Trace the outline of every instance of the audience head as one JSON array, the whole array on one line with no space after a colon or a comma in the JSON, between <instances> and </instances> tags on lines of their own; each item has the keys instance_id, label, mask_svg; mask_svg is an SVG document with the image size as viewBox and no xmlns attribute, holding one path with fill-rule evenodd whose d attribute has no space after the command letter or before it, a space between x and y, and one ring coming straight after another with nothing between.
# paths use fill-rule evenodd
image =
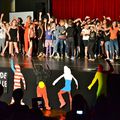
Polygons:
<instances>
[{"instance_id":1,"label":"audience head","mask_svg":"<svg viewBox=\"0 0 120 120\"><path fill-rule=\"evenodd\" d=\"M90 116L88 115L90 115L89 112L89 108L86 101L82 95L80 94L78 94L73 97L72 106L72 111L68 112L66 116L66 119L68 120L72 120L70 119L75 120L88 120Z\"/></svg>"},{"instance_id":2,"label":"audience head","mask_svg":"<svg viewBox=\"0 0 120 120\"><path fill-rule=\"evenodd\" d=\"M20 102L23 98L23 96L24 94L22 89L15 89L13 92L13 97L15 101L15 103L20 103Z\"/></svg>"}]
</instances>

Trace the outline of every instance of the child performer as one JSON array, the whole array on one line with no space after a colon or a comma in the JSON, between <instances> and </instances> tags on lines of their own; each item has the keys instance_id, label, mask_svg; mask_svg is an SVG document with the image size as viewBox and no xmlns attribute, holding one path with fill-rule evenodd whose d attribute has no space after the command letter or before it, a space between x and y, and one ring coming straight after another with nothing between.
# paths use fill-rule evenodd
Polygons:
<instances>
[{"instance_id":1,"label":"child performer","mask_svg":"<svg viewBox=\"0 0 120 120\"><path fill-rule=\"evenodd\" d=\"M11 68L14 73L14 83L13 90L20 88L21 88L21 79L23 83L24 90L26 90L26 85L24 77L22 73L21 72L20 66L17 64L14 65L14 63L13 59L11 59L10 64L11 64ZM11 105L14 101L12 97L11 103ZM21 101L21 104L24 105L23 101Z\"/></svg>"},{"instance_id":2,"label":"child performer","mask_svg":"<svg viewBox=\"0 0 120 120\"><path fill-rule=\"evenodd\" d=\"M47 96L47 92L45 83L43 81L39 81L37 88L37 97L43 97L43 98L45 102L45 106L47 110L50 110L51 109L49 105L49 101Z\"/></svg>"},{"instance_id":3,"label":"child performer","mask_svg":"<svg viewBox=\"0 0 120 120\"><path fill-rule=\"evenodd\" d=\"M46 53L46 57L51 56L52 42L52 35L51 26L48 24L47 26L45 22L45 41Z\"/></svg>"},{"instance_id":4,"label":"child performer","mask_svg":"<svg viewBox=\"0 0 120 120\"><path fill-rule=\"evenodd\" d=\"M29 47L28 51L26 55L29 57L33 56L32 55L33 43L33 41L34 41L36 36L35 32L35 28L33 24L30 24L29 30L28 31L28 35Z\"/></svg>"},{"instance_id":5,"label":"child performer","mask_svg":"<svg viewBox=\"0 0 120 120\"><path fill-rule=\"evenodd\" d=\"M107 95L107 91L105 90L107 90L106 86L107 88L106 84L107 80L107 76L108 74L113 72L114 70L112 65L109 60L106 60L110 67L111 68L107 71L103 70L103 66L100 64L98 65L98 69L96 73L94 78L93 78L92 82L88 87L88 88L90 91L93 86L97 81L98 79L98 87L96 95L98 97L102 94L104 94L106 96Z\"/></svg>"},{"instance_id":6,"label":"child performer","mask_svg":"<svg viewBox=\"0 0 120 120\"><path fill-rule=\"evenodd\" d=\"M66 66L64 66L64 74L63 74L59 77L53 82L53 87L63 76L65 80L65 86L59 91L58 96L60 103L60 108L61 108L66 104L64 98L63 100L62 94L66 93L66 91L69 95L70 104L70 108L71 108L72 98L70 91L71 93L71 83L73 78L77 86L77 90L78 88L78 83L74 76L71 74L71 72L70 68L69 68Z\"/></svg>"}]
</instances>

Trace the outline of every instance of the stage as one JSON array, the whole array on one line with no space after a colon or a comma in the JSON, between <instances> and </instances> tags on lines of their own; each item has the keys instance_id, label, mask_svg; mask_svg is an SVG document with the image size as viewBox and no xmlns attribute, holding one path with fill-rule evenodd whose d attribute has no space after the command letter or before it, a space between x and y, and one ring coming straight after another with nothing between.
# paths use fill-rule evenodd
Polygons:
<instances>
[{"instance_id":1,"label":"stage","mask_svg":"<svg viewBox=\"0 0 120 120\"><path fill-rule=\"evenodd\" d=\"M20 55L17 57L13 57L14 61L18 63L21 67L21 70L23 74L26 81L27 86L27 90L24 91L24 102L31 107L32 102L31 100L36 97L36 88L38 84L38 78L43 81L46 84L49 103L52 109L59 109L59 105L60 105L57 94L60 89L64 86L64 79L62 79L54 86L52 85L53 81L61 75L64 73L63 69L65 65L69 67L71 70L73 76L77 79L79 86L78 90L76 90L76 86L74 81L72 81L72 88L71 92L73 96L78 93L82 94L87 101L90 107L91 107L95 104L96 98L97 82L90 91L87 88L88 86L91 82L95 74L97 67L98 64L102 64L106 70L108 69L108 65L105 60L101 59L97 59L95 62L87 61L89 60L83 58L81 59L77 59L73 61L69 59L65 59L41 58L41 59L36 57L30 58ZM119 97L119 93L120 73L120 60L113 62L112 64L114 68L114 72L110 75L109 76L107 83L107 88L108 96L112 99L116 99L117 101ZM10 67L10 57L0 57L0 72L6 72L8 73L7 80L7 93L4 93L1 99L8 103L9 104L11 100L13 87L13 79L14 75ZM64 111L68 111L69 109L69 103L68 96L66 93L64 96L66 102L66 106L61 109ZM36 72L39 72L40 77L36 76Z\"/></svg>"}]
</instances>

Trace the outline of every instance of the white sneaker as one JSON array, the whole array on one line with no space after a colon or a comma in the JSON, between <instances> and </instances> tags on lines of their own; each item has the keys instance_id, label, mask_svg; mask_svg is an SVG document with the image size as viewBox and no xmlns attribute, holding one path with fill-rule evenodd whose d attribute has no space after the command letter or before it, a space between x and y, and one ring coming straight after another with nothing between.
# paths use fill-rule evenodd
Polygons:
<instances>
[{"instance_id":1,"label":"white sneaker","mask_svg":"<svg viewBox=\"0 0 120 120\"><path fill-rule=\"evenodd\" d=\"M74 60L74 57L72 55L71 60Z\"/></svg>"},{"instance_id":2,"label":"white sneaker","mask_svg":"<svg viewBox=\"0 0 120 120\"><path fill-rule=\"evenodd\" d=\"M105 60L110 60L110 58L105 58Z\"/></svg>"},{"instance_id":3,"label":"white sneaker","mask_svg":"<svg viewBox=\"0 0 120 120\"><path fill-rule=\"evenodd\" d=\"M114 62L114 60L112 59L110 59L110 62Z\"/></svg>"},{"instance_id":4,"label":"white sneaker","mask_svg":"<svg viewBox=\"0 0 120 120\"><path fill-rule=\"evenodd\" d=\"M25 105L26 104L22 101L24 100L21 100L21 105Z\"/></svg>"},{"instance_id":5,"label":"white sneaker","mask_svg":"<svg viewBox=\"0 0 120 120\"><path fill-rule=\"evenodd\" d=\"M119 58L117 54L115 58L117 60Z\"/></svg>"}]
</instances>

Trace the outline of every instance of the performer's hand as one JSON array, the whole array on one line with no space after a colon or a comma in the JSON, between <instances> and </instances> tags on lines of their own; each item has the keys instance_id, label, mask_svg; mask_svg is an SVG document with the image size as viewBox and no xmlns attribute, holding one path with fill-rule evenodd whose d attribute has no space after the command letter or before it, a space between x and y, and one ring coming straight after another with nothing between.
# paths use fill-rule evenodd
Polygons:
<instances>
[{"instance_id":1,"label":"performer's hand","mask_svg":"<svg viewBox=\"0 0 120 120\"><path fill-rule=\"evenodd\" d=\"M2 13L1 16L2 18L4 15L4 13Z\"/></svg>"},{"instance_id":2,"label":"performer's hand","mask_svg":"<svg viewBox=\"0 0 120 120\"><path fill-rule=\"evenodd\" d=\"M88 90L91 90L91 86L88 86Z\"/></svg>"},{"instance_id":3,"label":"performer's hand","mask_svg":"<svg viewBox=\"0 0 120 120\"><path fill-rule=\"evenodd\" d=\"M24 86L24 90L26 90L26 86Z\"/></svg>"},{"instance_id":4,"label":"performer's hand","mask_svg":"<svg viewBox=\"0 0 120 120\"><path fill-rule=\"evenodd\" d=\"M47 13L48 16L50 16L50 13Z\"/></svg>"},{"instance_id":5,"label":"performer's hand","mask_svg":"<svg viewBox=\"0 0 120 120\"><path fill-rule=\"evenodd\" d=\"M78 89L78 86L76 86L76 89Z\"/></svg>"},{"instance_id":6,"label":"performer's hand","mask_svg":"<svg viewBox=\"0 0 120 120\"><path fill-rule=\"evenodd\" d=\"M39 12L39 15L42 15L42 12Z\"/></svg>"},{"instance_id":7,"label":"performer's hand","mask_svg":"<svg viewBox=\"0 0 120 120\"><path fill-rule=\"evenodd\" d=\"M52 85L55 86L55 83L53 81Z\"/></svg>"}]
</instances>

